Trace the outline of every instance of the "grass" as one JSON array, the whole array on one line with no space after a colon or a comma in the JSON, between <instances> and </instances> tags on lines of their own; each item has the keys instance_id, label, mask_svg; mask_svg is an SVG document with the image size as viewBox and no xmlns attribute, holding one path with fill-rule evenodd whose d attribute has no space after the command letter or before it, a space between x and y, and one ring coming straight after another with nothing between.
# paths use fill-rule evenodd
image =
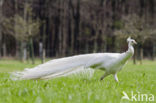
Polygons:
<instances>
[{"instance_id":1,"label":"grass","mask_svg":"<svg viewBox=\"0 0 156 103\"><path fill-rule=\"evenodd\" d=\"M37 61L37 64L33 65L28 63L22 63L18 61L14 60L0 60L0 103L132 103L132 101L124 100L121 99L123 95L122 92L125 91L130 97L132 91L135 93L152 94L156 97L156 61L151 61L145 60L143 61L143 65L133 65L131 61L124 67L122 71L118 73L119 83L116 83L113 77L114 76L109 76L102 81L99 80L100 76L104 74L105 73L98 70L97 70L92 78L87 78L76 76L71 76L58 78L50 80L30 80L16 81L12 81L8 72L19 70L26 68L34 67L36 65L40 63L40 61ZM145 101L143 101L139 103L148 103ZM136 100L135 103L137 103ZM155 102L150 102L153 103Z\"/></svg>"}]
</instances>

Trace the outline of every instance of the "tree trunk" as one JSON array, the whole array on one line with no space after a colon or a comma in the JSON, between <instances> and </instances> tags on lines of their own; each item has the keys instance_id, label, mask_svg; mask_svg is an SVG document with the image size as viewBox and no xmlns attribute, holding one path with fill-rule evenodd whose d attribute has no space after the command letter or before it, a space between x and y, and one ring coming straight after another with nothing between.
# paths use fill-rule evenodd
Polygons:
<instances>
[{"instance_id":1,"label":"tree trunk","mask_svg":"<svg viewBox=\"0 0 156 103\"><path fill-rule=\"evenodd\" d=\"M60 24L60 28L59 31L60 29L59 34L59 55L57 56L62 56L62 46L63 42L62 37L62 31L63 33L62 28L62 24Z\"/></svg>"},{"instance_id":2,"label":"tree trunk","mask_svg":"<svg viewBox=\"0 0 156 103\"><path fill-rule=\"evenodd\" d=\"M94 42L94 51L92 52L96 53L97 51L97 39L95 39Z\"/></svg>"},{"instance_id":3,"label":"tree trunk","mask_svg":"<svg viewBox=\"0 0 156 103\"><path fill-rule=\"evenodd\" d=\"M34 55L34 49L33 44L33 40L34 39L30 38L30 57L31 55L32 64L35 64Z\"/></svg>"},{"instance_id":4,"label":"tree trunk","mask_svg":"<svg viewBox=\"0 0 156 103\"><path fill-rule=\"evenodd\" d=\"M107 52L107 37L105 35L104 41L103 45L104 44L103 46L104 50L102 51Z\"/></svg>"},{"instance_id":5,"label":"tree trunk","mask_svg":"<svg viewBox=\"0 0 156 103\"><path fill-rule=\"evenodd\" d=\"M134 51L133 60L133 64L136 64L137 51L137 47L135 51L136 51L135 53Z\"/></svg>"},{"instance_id":6,"label":"tree trunk","mask_svg":"<svg viewBox=\"0 0 156 103\"><path fill-rule=\"evenodd\" d=\"M45 50L43 48L43 43L41 41L39 44L39 53L41 61L41 63L44 63L45 61Z\"/></svg>"},{"instance_id":7,"label":"tree trunk","mask_svg":"<svg viewBox=\"0 0 156 103\"><path fill-rule=\"evenodd\" d=\"M85 46L85 53L89 53L89 45L88 41L84 42L86 43Z\"/></svg>"},{"instance_id":8,"label":"tree trunk","mask_svg":"<svg viewBox=\"0 0 156 103\"><path fill-rule=\"evenodd\" d=\"M30 63L29 58L30 60L30 46L28 42L27 52L28 50L27 54L27 58L26 58L28 65Z\"/></svg>"},{"instance_id":9,"label":"tree trunk","mask_svg":"<svg viewBox=\"0 0 156 103\"><path fill-rule=\"evenodd\" d=\"M19 61L20 59L20 42L16 40L16 57ZM14 0L15 3L14 8L15 8L14 13L15 15L17 12L17 0ZM18 25L16 23L15 16L14 14L14 25ZM16 32L15 27L17 26L14 26L14 34L16 34Z\"/></svg>"},{"instance_id":10,"label":"tree trunk","mask_svg":"<svg viewBox=\"0 0 156 103\"><path fill-rule=\"evenodd\" d=\"M2 41L2 37L1 26L0 29L0 59L2 55L1 53Z\"/></svg>"},{"instance_id":11,"label":"tree trunk","mask_svg":"<svg viewBox=\"0 0 156 103\"><path fill-rule=\"evenodd\" d=\"M7 44L3 43L3 57L6 57L6 45Z\"/></svg>"},{"instance_id":12,"label":"tree trunk","mask_svg":"<svg viewBox=\"0 0 156 103\"><path fill-rule=\"evenodd\" d=\"M73 40L74 45L73 43L74 48L73 48L75 53L77 54L79 51L79 40L76 38L79 38L79 34L80 30L79 31L80 27L79 28L80 25L80 0L77 0L75 9L72 4L71 2L71 4L72 10L71 8L73 17L74 26L73 31L74 29L74 34L72 35L73 37L72 36Z\"/></svg>"},{"instance_id":13,"label":"tree trunk","mask_svg":"<svg viewBox=\"0 0 156 103\"><path fill-rule=\"evenodd\" d=\"M21 47L22 53L22 61L25 62L27 58L27 52L26 43L24 42L22 42L22 49Z\"/></svg>"},{"instance_id":14,"label":"tree trunk","mask_svg":"<svg viewBox=\"0 0 156 103\"><path fill-rule=\"evenodd\" d=\"M141 46L140 51L140 64L142 64L143 56L143 48Z\"/></svg>"},{"instance_id":15,"label":"tree trunk","mask_svg":"<svg viewBox=\"0 0 156 103\"><path fill-rule=\"evenodd\" d=\"M25 42L19 42L19 46L21 47L16 49L19 51L18 54L15 55L17 55L19 60L23 62L25 62L27 57L27 53L26 44Z\"/></svg>"},{"instance_id":16,"label":"tree trunk","mask_svg":"<svg viewBox=\"0 0 156 103\"><path fill-rule=\"evenodd\" d=\"M62 40L62 44L63 42L62 47L62 56L66 56L66 51L67 53L66 49L67 51L67 39L68 35L67 32L68 27L67 22L65 17L66 16L62 17L62 38L63 36ZM66 13L67 10L64 10L64 14L62 15L67 15L67 11Z\"/></svg>"},{"instance_id":17,"label":"tree trunk","mask_svg":"<svg viewBox=\"0 0 156 103\"><path fill-rule=\"evenodd\" d=\"M71 28L71 53L73 56L74 52L74 42L75 42L74 38L74 34L73 30L74 32L73 28L73 24L70 25L72 25Z\"/></svg>"},{"instance_id":18,"label":"tree trunk","mask_svg":"<svg viewBox=\"0 0 156 103\"><path fill-rule=\"evenodd\" d=\"M2 16L3 16L2 12L3 0L0 0L0 19L1 17L0 22L0 59L1 57L2 53L1 55L2 43L2 28L1 30L2 22Z\"/></svg>"},{"instance_id":19,"label":"tree trunk","mask_svg":"<svg viewBox=\"0 0 156 103\"><path fill-rule=\"evenodd\" d=\"M66 34L64 29L63 42L63 48L62 52L63 56L66 56L67 42L67 39L66 41L67 37L67 34Z\"/></svg>"},{"instance_id":20,"label":"tree trunk","mask_svg":"<svg viewBox=\"0 0 156 103\"><path fill-rule=\"evenodd\" d=\"M136 53L134 53L133 58L133 64L136 64Z\"/></svg>"},{"instance_id":21,"label":"tree trunk","mask_svg":"<svg viewBox=\"0 0 156 103\"><path fill-rule=\"evenodd\" d=\"M156 42L154 40L153 45L153 51L152 56L152 60L155 60L156 52Z\"/></svg>"},{"instance_id":22,"label":"tree trunk","mask_svg":"<svg viewBox=\"0 0 156 103\"><path fill-rule=\"evenodd\" d=\"M42 57L42 63L46 62L45 61L46 52L44 48L43 50Z\"/></svg>"},{"instance_id":23,"label":"tree trunk","mask_svg":"<svg viewBox=\"0 0 156 103\"><path fill-rule=\"evenodd\" d=\"M16 41L16 57L19 61L20 59L20 42L18 41Z\"/></svg>"},{"instance_id":24,"label":"tree trunk","mask_svg":"<svg viewBox=\"0 0 156 103\"><path fill-rule=\"evenodd\" d=\"M22 62L23 54L23 49L22 42L20 42L19 46L20 44L19 53L19 59L22 63L23 61Z\"/></svg>"}]
</instances>

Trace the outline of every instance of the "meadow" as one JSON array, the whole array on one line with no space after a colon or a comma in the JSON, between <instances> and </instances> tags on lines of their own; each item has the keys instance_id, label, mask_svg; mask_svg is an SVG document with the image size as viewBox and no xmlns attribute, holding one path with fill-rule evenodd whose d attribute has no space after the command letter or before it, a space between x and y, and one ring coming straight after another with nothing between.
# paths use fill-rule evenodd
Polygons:
<instances>
[{"instance_id":1,"label":"meadow","mask_svg":"<svg viewBox=\"0 0 156 103\"><path fill-rule=\"evenodd\" d=\"M125 99L121 99L123 95L123 92L126 92L130 97L133 90L133 93L137 94L137 98L140 94L147 94L148 96L152 93L155 97L153 102L151 102L152 103L156 102L156 61L154 61L144 60L142 65L138 64L134 65L130 60L124 67L121 72L118 73L119 83L115 82L115 81L112 75L107 77L102 81L100 81L100 77L104 74L104 72L99 70L96 70L92 78L87 78L78 76L74 76L62 77L49 80L28 80L14 81L9 78L11 78L9 72L15 71L22 70L25 68L31 68L41 63L38 59L35 65L33 65L29 63L22 63L18 61L14 60L8 60L4 59L0 60L0 103L133 103L131 102L138 103L151 103L149 102L151 101L145 101L145 99L142 101L130 101Z\"/></svg>"}]
</instances>

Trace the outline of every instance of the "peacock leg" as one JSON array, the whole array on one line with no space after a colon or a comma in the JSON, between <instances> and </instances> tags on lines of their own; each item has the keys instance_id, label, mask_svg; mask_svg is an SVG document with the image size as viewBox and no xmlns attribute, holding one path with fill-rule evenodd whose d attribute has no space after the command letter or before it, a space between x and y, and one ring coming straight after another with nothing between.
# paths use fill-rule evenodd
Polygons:
<instances>
[{"instance_id":1,"label":"peacock leg","mask_svg":"<svg viewBox=\"0 0 156 103\"><path fill-rule=\"evenodd\" d=\"M107 76L110 74L106 72L105 73L100 79L101 80L102 80Z\"/></svg>"},{"instance_id":2,"label":"peacock leg","mask_svg":"<svg viewBox=\"0 0 156 103\"><path fill-rule=\"evenodd\" d=\"M114 77L115 81L118 82L117 72L116 74L115 72Z\"/></svg>"}]
</instances>

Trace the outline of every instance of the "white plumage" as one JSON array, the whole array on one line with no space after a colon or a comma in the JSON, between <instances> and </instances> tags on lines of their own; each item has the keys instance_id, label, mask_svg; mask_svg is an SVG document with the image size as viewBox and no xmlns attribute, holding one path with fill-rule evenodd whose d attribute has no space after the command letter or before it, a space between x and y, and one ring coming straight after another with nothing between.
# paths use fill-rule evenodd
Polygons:
<instances>
[{"instance_id":1,"label":"white plumage","mask_svg":"<svg viewBox=\"0 0 156 103\"><path fill-rule=\"evenodd\" d=\"M48 79L57 77L64 76L82 71L86 70L87 68L91 68L105 70L105 74L101 77L101 80L105 78L107 76L111 74L113 74L115 78L116 81L118 81L117 75L117 72L121 70L123 66L127 61L134 53L133 43L134 44L136 44L135 40L134 40L129 37L127 40L128 44L128 49L126 52L122 53L97 53L80 55L68 57L60 58L61 59L56 59L49 61L48 62L37 66L31 69L25 69L25 70L20 72L16 72L12 73L16 78L20 80L27 79Z\"/></svg>"}]
</instances>

